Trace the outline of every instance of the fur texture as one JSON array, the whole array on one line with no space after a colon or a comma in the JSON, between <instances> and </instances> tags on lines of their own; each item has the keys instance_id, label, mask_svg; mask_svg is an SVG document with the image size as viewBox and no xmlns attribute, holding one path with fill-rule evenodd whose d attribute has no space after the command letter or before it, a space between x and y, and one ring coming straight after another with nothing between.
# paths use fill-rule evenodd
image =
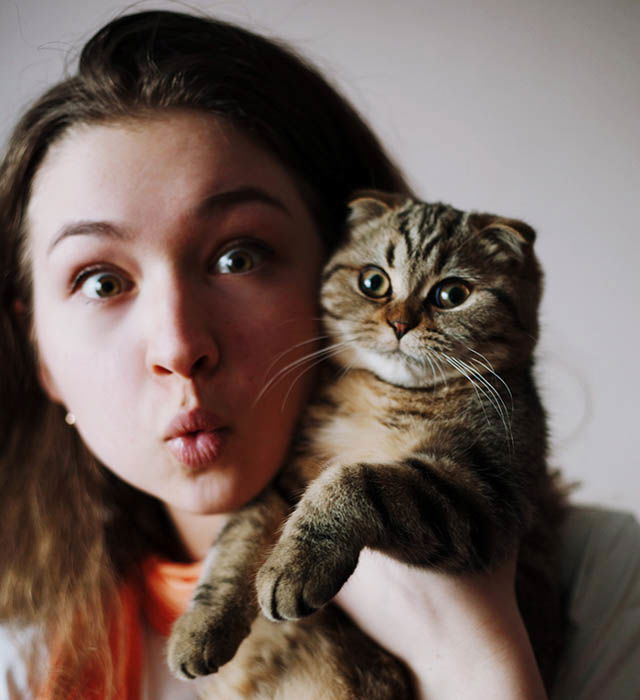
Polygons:
<instances>
[{"instance_id":1,"label":"fur texture","mask_svg":"<svg viewBox=\"0 0 640 700\"><path fill-rule=\"evenodd\" d=\"M519 550L517 583L520 605L545 680L549 686L562 638L562 609L555 577L557 534L564 512L564 494L547 467L545 418L532 375L542 277L533 249L535 231L522 222L486 214L466 213L444 204L430 204L372 191L354 199L346 238L324 268L321 293L324 325L330 341L320 354L326 358L317 394L305 415L289 461L271 488L231 519L212 550L211 560L189 611L177 624L170 643L169 659L174 672L184 677L211 673L230 660L255 619L259 607L270 621L296 621L325 606L351 575L363 547L376 548L402 561L454 574L492 569ZM403 670L393 659L368 642L351 666L376 687L370 664L381 653L393 679L375 691L340 690L341 674L329 673L336 681L335 697L402 698L411 693ZM314 655L306 680L331 667L332 654L352 661L353 645L341 648L333 639L332 653ZM298 629L288 622L259 643L262 648L277 647L286 635L307 634L317 616ZM224 672L233 667L248 680L255 666L242 662L253 632ZM282 669L307 665L293 653L290 663L273 665L273 677L288 678Z\"/></svg>"}]
</instances>

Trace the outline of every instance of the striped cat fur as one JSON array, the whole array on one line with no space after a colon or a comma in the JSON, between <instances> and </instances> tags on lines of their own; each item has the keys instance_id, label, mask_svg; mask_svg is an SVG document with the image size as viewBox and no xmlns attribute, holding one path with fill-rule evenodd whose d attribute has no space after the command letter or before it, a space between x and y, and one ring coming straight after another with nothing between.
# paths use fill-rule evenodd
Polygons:
<instances>
[{"instance_id":1,"label":"striped cat fur","mask_svg":"<svg viewBox=\"0 0 640 700\"><path fill-rule=\"evenodd\" d=\"M353 571L364 546L379 550L404 562L453 574L490 570L518 551L516 586L520 608L547 686L551 684L563 634L562 602L556 579L559 532L565 509L565 494L555 474L548 469L546 419L533 379L533 354L538 334L538 313L543 277L533 250L535 232L524 222L378 192L366 192L351 201L347 234L325 267L320 294L327 344L308 356L309 365L324 357L317 393L304 416L288 462L266 492L230 518L214 546L189 611L176 624L169 645L169 666L181 678L221 671L211 678L210 697L293 698L411 698L410 679L397 661L376 646L328 603Z\"/></svg>"}]
</instances>

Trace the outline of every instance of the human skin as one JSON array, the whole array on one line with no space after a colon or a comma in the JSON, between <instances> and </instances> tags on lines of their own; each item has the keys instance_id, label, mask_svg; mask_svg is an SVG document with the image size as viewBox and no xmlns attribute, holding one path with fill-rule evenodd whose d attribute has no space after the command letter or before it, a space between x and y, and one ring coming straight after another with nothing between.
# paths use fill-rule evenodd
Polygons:
<instances>
[{"instance_id":1,"label":"human skin","mask_svg":"<svg viewBox=\"0 0 640 700\"><path fill-rule=\"evenodd\" d=\"M254 406L255 400L268 378L315 347L317 282L324 253L313 222L293 178L275 159L233 128L207 115L179 112L135 120L74 128L51 148L36 176L28 213L34 294L34 328L41 366L41 380L50 397L75 415L77 428L90 449L121 478L164 502L190 555L202 557L226 513L246 503L265 486L282 462L296 420L311 387L313 373L294 373L275 383ZM516 699L545 697L515 603L512 567L478 577L448 577L408 567L366 550L356 571L337 599L364 629L413 668L420 697ZM215 459L197 470L181 463L166 446L166 427L177 413L198 406L213 411L227 428ZM239 241L256 266L245 272L220 273L220 264ZM251 188L280 204L252 198L202 208L208 198ZM103 278L113 295L96 299L101 274L116 275ZM266 244L274 253L259 252Z\"/></svg>"},{"instance_id":2,"label":"human skin","mask_svg":"<svg viewBox=\"0 0 640 700\"><path fill-rule=\"evenodd\" d=\"M405 662L413 672L417 698L432 700L543 700L547 697L529 640L517 606L514 587L515 561L511 560L496 571L464 576L452 576L417 568L392 560L378 552L363 550L355 572L335 599L362 629Z\"/></svg>"},{"instance_id":3,"label":"human skin","mask_svg":"<svg viewBox=\"0 0 640 700\"><path fill-rule=\"evenodd\" d=\"M266 382L282 368L313 349L317 331L316 288L324 250L296 184L281 164L231 126L204 114L177 111L167 116L72 128L49 152L36 176L28 213L34 296L34 327L44 385L51 398L76 415L75 427L96 456L125 481L165 502L191 555L198 558L211 543L219 515L242 506L262 490L282 463L296 420L309 391L312 374L298 370L277 381L255 402ZM222 425L220 451L207 463L193 468L175 457L164 438L174 417L197 407L212 412ZM219 268L230 259L255 266L245 272L220 272ZM109 285L110 296L98 297L101 284Z\"/></svg>"}]
</instances>

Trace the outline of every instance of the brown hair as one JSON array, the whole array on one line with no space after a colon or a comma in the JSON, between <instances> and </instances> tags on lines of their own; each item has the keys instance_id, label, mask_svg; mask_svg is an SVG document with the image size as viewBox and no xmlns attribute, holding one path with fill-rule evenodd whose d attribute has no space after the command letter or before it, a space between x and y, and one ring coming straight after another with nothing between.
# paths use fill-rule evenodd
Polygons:
<instances>
[{"instance_id":1,"label":"brown hair","mask_svg":"<svg viewBox=\"0 0 640 700\"><path fill-rule=\"evenodd\" d=\"M55 86L33 104L16 126L0 169L0 391L0 509L3 525L0 531L0 615L5 622L43 625L49 640L83 639L68 649L67 685L60 685L61 697L81 681L80 670L97 648L106 648L106 608L123 576L130 575L145 554L152 551L180 559L181 548L161 503L129 486L102 467L64 422L62 409L48 400L39 385L34 344L30 336L30 283L25 251L25 216L33 178L49 147L73 125L117 120L175 108L196 109L226 118L247 132L288 167L301 186L329 249L340 234L349 196L355 189L368 188L409 192L407 184L360 116L315 70L282 45L220 20L155 10L119 17L100 30L82 49L77 73Z\"/></svg>"}]
</instances>

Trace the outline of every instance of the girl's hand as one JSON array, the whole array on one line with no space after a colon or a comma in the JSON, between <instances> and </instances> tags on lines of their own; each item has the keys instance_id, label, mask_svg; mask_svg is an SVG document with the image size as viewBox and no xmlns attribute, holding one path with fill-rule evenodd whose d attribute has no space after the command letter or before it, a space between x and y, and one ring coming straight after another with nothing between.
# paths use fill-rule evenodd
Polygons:
<instances>
[{"instance_id":1,"label":"girl's hand","mask_svg":"<svg viewBox=\"0 0 640 700\"><path fill-rule=\"evenodd\" d=\"M380 553L365 549L361 554L358 566L335 600L365 632L407 664L414 674L417 697L432 700L476 700L484 698L495 700L543 700L547 697L524 626L517 607L514 586L515 558L495 572L456 577L407 566Z\"/></svg>"}]
</instances>

